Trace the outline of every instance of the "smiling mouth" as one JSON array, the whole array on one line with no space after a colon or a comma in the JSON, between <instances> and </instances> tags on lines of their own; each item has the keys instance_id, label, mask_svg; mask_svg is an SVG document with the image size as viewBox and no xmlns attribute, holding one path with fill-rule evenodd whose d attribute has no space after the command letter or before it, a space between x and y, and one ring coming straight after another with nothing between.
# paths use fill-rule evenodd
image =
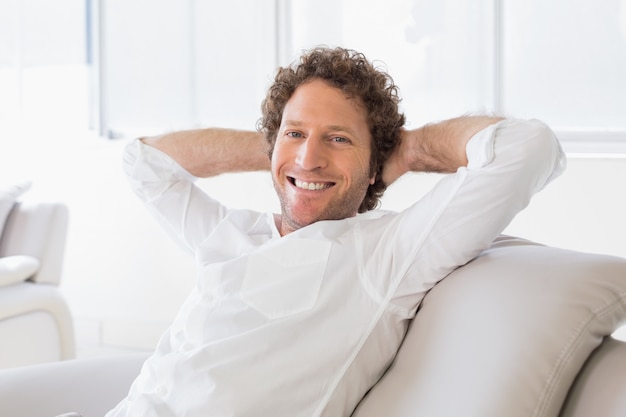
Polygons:
<instances>
[{"instance_id":1,"label":"smiling mouth","mask_svg":"<svg viewBox=\"0 0 626 417\"><path fill-rule=\"evenodd\" d=\"M299 180L292 177L288 177L289 181L298 188L306 190L321 190L326 189L331 187L336 183L330 182L308 182Z\"/></svg>"}]
</instances>

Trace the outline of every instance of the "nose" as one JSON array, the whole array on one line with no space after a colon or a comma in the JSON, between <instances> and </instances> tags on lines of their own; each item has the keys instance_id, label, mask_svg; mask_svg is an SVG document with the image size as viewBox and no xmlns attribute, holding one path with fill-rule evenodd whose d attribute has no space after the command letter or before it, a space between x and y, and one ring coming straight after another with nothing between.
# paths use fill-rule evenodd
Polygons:
<instances>
[{"instance_id":1,"label":"nose","mask_svg":"<svg viewBox=\"0 0 626 417\"><path fill-rule=\"evenodd\" d=\"M311 135L300 143L297 151L296 162L299 166L306 170L313 170L326 167L327 163L327 150L322 140Z\"/></svg>"}]
</instances>

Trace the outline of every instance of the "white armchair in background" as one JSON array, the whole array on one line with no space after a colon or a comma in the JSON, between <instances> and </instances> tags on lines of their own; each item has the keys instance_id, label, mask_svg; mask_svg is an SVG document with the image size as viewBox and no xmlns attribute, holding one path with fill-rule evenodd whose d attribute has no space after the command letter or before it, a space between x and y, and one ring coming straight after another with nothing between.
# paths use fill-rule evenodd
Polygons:
<instances>
[{"instance_id":1,"label":"white armchair in background","mask_svg":"<svg viewBox=\"0 0 626 417\"><path fill-rule=\"evenodd\" d=\"M73 326L70 311L58 288L61 278L68 222L68 209L64 204L54 202L30 203L16 202L9 213L3 228L0 228L0 368L7 368L73 358L75 349Z\"/></svg>"}]
</instances>

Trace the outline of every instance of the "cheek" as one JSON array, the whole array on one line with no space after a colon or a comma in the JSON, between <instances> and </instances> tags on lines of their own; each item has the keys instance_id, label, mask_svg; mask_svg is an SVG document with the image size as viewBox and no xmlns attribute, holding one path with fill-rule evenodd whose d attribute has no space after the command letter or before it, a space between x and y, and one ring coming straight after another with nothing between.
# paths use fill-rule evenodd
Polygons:
<instances>
[{"instance_id":1,"label":"cheek","mask_svg":"<svg viewBox=\"0 0 626 417\"><path fill-rule=\"evenodd\" d=\"M274 144L273 149L272 147L271 158L272 160L279 159L283 158L284 157L285 151L285 146L281 141L277 139Z\"/></svg>"}]
</instances>

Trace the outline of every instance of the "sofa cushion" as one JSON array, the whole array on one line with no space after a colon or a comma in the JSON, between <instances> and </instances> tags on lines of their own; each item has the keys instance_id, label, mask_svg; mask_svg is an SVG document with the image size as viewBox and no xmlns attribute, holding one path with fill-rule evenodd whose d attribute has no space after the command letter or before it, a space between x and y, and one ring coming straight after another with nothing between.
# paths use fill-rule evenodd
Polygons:
<instances>
[{"instance_id":1,"label":"sofa cushion","mask_svg":"<svg viewBox=\"0 0 626 417\"><path fill-rule=\"evenodd\" d=\"M476 259L455 271L433 288L425 298L392 367L362 402L355 417L459 416L470 417L540 417L557 416L575 378L594 349L626 320L626 259L571 251L539 245L519 239L503 237Z\"/></svg>"},{"instance_id":2,"label":"sofa cushion","mask_svg":"<svg viewBox=\"0 0 626 417\"><path fill-rule=\"evenodd\" d=\"M19 197L31 187L31 183L27 181L7 186L0 186L0 236L2 235L2 231L8 216L14 204Z\"/></svg>"},{"instance_id":3,"label":"sofa cushion","mask_svg":"<svg viewBox=\"0 0 626 417\"><path fill-rule=\"evenodd\" d=\"M37 271L40 264L38 260L31 256L20 255L18 256L9 256L0 258L0 287L18 282L22 282L33 276Z\"/></svg>"}]
</instances>

